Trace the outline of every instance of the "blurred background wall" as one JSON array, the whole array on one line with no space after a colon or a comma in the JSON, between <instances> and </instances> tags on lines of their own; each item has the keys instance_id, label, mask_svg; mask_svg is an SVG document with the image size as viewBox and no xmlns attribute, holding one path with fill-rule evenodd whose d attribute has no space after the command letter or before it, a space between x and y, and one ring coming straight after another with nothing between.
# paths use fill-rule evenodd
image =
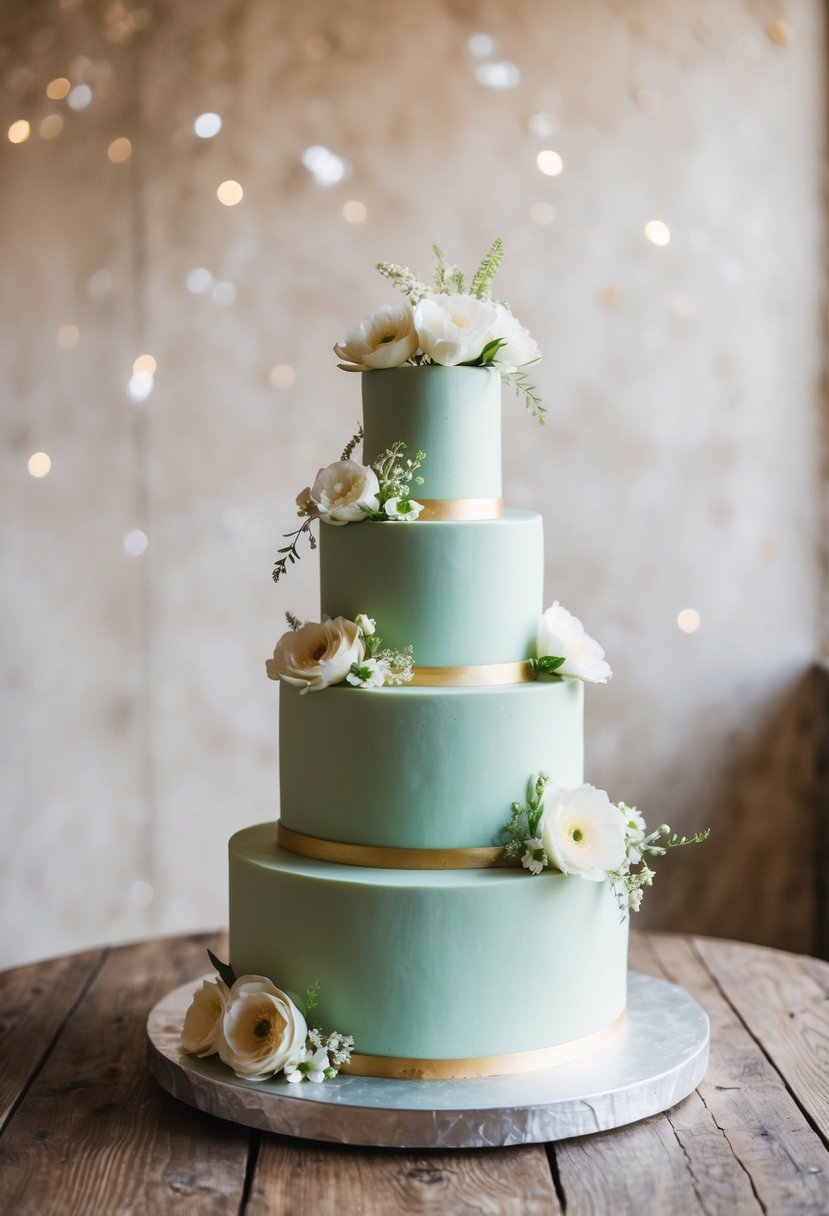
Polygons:
<instances>
[{"instance_id":1,"label":"blurred background wall","mask_svg":"<svg viewBox=\"0 0 829 1216\"><path fill-rule=\"evenodd\" d=\"M815 949L820 875L815 849L813 662L820 657L824 34L820 0L514 0L509 5L446 0L377 7L355 1L19 0L0 9L0 395L2 399L3 888L2 964L103 941L224 923L227 835L277 813L276 691L263 672L287 609L317 615L316 561L307 558L275 589L269 575L281 533L294 525L294 494L340 450L359 418L359 381L336 370L331 343L393 293L371 268L380 257L429 271L432 241L471 268L496 234L508 250L498 287L545 351L536 378L551 417L542 431L510 396L504 399L507 502L542 510L546 519L547 602L558 596L606 646L616 677L588 694L588 779L683 831L711 824L709 844L666 860L637 923L743 937L803 950Z\"/></svg>"}]
</instances>

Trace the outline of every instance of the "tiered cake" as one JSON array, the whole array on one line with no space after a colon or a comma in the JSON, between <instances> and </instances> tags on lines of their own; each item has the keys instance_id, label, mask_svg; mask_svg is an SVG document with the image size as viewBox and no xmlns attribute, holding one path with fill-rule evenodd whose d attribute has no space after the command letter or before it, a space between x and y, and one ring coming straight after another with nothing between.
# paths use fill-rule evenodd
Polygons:
<instances>
[{"instance_id":1,"label":"tiered cake","mask_svg":"<svg viewBox=\"0 0 829 1216\"><path fill-rule=\"evenodd\" d=\"M318 1020L347 1030L356 1041L349 1071L381 1076L431 1078L521 1072L585 1054L603 1042L626 1008L627 920L609 883L546 870L542 880L503 862L504 823L532 774L544 770L556 787L571 791L583 783L583 683L567 677L531 678L543 592L542 519L535 513L502 508L499 375L493 368L433 366L372 371L362 376L366 466L398 440L424 452L421 518L402 526L369 519L352 526L320 525L321 618L375 617L387 643L400 650L411 644L415 663L412 683L396 687L353 687L346 683L309 694L283 682L280 694L280 821L241 830L230 842L230 959L234 974L268 976L292 994L320 981Z\"/></svg>"}]
</instances>

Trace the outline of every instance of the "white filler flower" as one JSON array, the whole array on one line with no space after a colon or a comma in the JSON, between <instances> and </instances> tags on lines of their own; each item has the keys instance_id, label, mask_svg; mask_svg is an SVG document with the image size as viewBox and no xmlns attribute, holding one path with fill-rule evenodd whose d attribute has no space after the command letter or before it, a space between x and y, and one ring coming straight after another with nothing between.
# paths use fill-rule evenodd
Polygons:
<instances>
[{"instance_id":1,"label":"white filler flower","mask_svg":"<svg viewBox=\"0 0 829 1216\"><path fill-rule=\"evenodd\" d=\"M186 1051L200 1057L208 1056L218 1051L223 1017L228 1003L229 991L225 983L220 979L213 981L203 981L202 987L195 992L191 1004L186 1013L181 1036L181 1046Z\"/></svg>"},{"instance_id":2,"label":"white filler flower","mask_svg":"<svg viewBox=\"0 0 829 1216\"><path fill-rule=\"evenodd\" d=\"M577 875L595 882L604 881L608 872L618 870L625 861L626 851L624 818L605 792L587 784L573 790L564 790L549 786L541 799L544 809L541 828L541 837L548 860L564 874Z\"/></svg>"},{"instance_id":3,"label":"white filler flower","mask_svg":"<svg viewBox=\"0 0 829 1216\"><path fill-rule=\"evenodd\" d=\"M236 980L229 993L228 1005L224 1016L219 1056L238 1076L257 1079L269 1076L281 1070L289 1060L295 1059L305 1042L308 1033L305 1018L287 995L262 976L246 975Z\"/></svg>"},{"instance_id":4,"label":"white filler flower","mask_svg":"<svg viewBox=\"0 0 829 1216\"><path fill-rule=\"evenodd\" d=\"M604 657L605 652L601 645L587 634L580 620L555 601L544 613L540 621L537 638L537 657L564 657L566 662L556 670L558 675L574 677L589 682L606 683L613 673Z\"/></svg>"},{"instance_id":5,"label":"white filler flower","mask_svg":"<svg viewBox=\"0 0 829 1216\"><path fill-rule=\"evenodd\" d=\"M398 496L390 498L386 501L383 508L387 517L393 521L415 521L423 510L423 504L410 499L403 499Z\"/></svg>"},{"instance_id":6,"label":"white filler flower","mask_svg":"<svg viewBox=\"0 0 829 1216\"><path fill-rule=\"evenodd\" d=\"M267 675L272 679L282 680L306 692L319 690L342 682L349 674L352 664L361 662L365 652L363 639L356 624L341 617L320 622L309 622L284 634L277 643L273 658L266 662Z\"/></svg>"},{"instance_id":7,"label":"white filler flower","mask_svg":"<svg viewBox=\"0 0 829 1216\"><path fill-rule=\"evenodd\" d=\"M434 362L446 366L453 366L475 360L480 356L485 345L495 336L493 329L497 319L495 306L470 295L437 294L428 296L418 303L415 310L415 324L421 348Z\"/></svg>"},{"instance_id":8,"label":"white filler flower","mask_svg":"<svg viewBox=\"0 0 829 1216\"><path fill-rule=\"evenodd\" d=\"M335 345L334 351L342 361L338 366L344 370L361 371L396 367L405 363L417 350L418 342L412 309L408 302L402 301L384 305L347 333L341 343Z\"/></svg>"}]
</instances>

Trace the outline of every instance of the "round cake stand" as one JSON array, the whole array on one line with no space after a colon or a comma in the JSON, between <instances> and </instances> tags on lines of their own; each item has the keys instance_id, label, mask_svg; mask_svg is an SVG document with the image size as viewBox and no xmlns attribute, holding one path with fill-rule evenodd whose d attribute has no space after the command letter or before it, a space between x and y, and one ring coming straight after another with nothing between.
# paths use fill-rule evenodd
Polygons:
<instances>
[{"instance_id":1,"label":"round cake stand","mask_svg":"<svg viewBox=\"0 0 829 1216\"><path fill-rule=\"evenodd\" d=\"M296 1137L354 1145L406 1148L482 1148L558 1140L619 1127L669 1109L692 1092L704 1076L708 1058L709 1024L705 1012L681 987L637 972L629 972L628 1016L608 1046L580 1061L523 1075L461 1080L405 1081L343 1075L322 1083L290 1084L283 1080L251 1081L235 1077L215 1056L201 1059L183 1053L178 1042L185 1012L201 979L176 989L154 1006L147 1023L150 1070L160 1085L178 1099L225 1120Z\"/></svg>"}]
</instances>

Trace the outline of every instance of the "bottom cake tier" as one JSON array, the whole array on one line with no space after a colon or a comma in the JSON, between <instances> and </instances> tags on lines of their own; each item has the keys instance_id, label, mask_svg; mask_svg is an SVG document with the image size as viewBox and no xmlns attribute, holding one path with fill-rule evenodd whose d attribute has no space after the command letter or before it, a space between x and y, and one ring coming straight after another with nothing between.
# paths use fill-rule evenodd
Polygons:
<instances>
[{"instance_id":1,"label":"bottom cake tier","mask_svg":"<svg viewBox=\"0 0 829 1216\"><path fill-rule=\"evenodd\" d=\"M523 869L417 870L374 869L309 860L278 848L274 822L242 830L230 840L230 960L236 974L263 974L289 993L300 995L317 980L321 987L315 1017L324 1028L351 1034L355 1040L354 1072L407 1078L488 1075L544 1067L583 1055L603 1044L621 1019L626 1005L627 924L608 885L548 872L533 878Z\"/></svg>"}]
</instances>

